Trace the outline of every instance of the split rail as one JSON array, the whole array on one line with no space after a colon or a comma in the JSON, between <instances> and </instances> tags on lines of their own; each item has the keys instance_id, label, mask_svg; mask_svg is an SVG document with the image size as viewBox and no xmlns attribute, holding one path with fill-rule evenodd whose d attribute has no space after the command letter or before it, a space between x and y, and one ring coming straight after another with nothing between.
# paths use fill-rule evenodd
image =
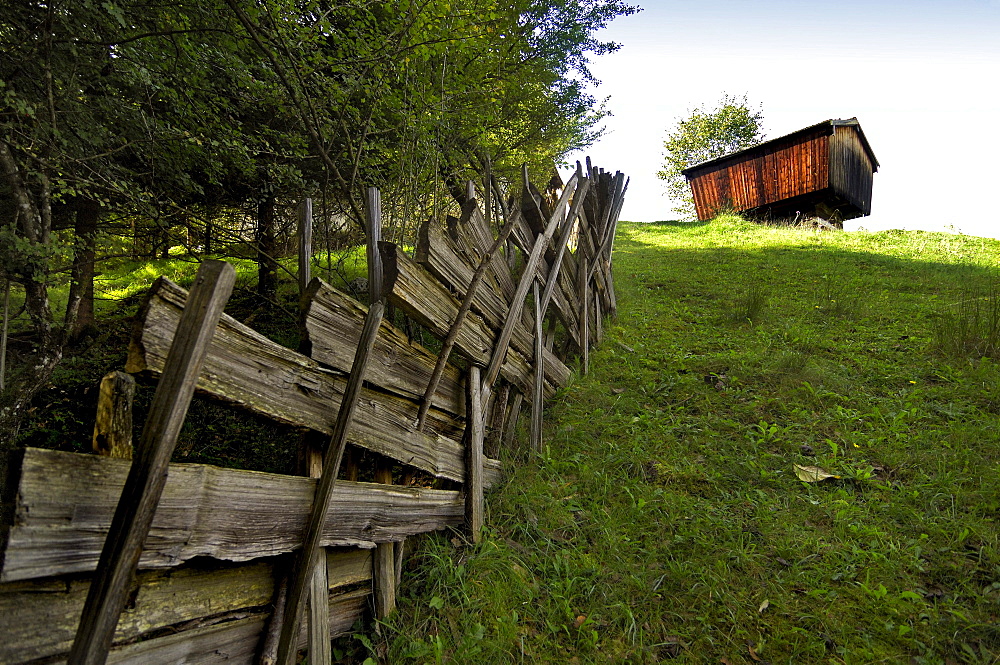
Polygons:
<instances>
[{"instance_id":1,"label":"split rail","mask_svg":"<svg viewBox=\"0 0 1000 665\"><path fill-rule=\"evenodd\" d=\"M308 650L311 663L330 663L330 639L343 634L370 612L378 619L393 612L406 538L448 527L462 528L477 542L483 525L483 493L502 473L499 450L511 444L522 410L531 409L530 443L541 447L543 402L569 380L573 361L586 373L590 347L601 340L603 320L616 312L611 256L617 220L627 186L625 177L593 168L589 161L570 178L540 191L526 180L520 201L504 198L491 177L481 199L470 182L460 216L423 228L413 257L380 239L378 191L368 191L368 306L308 274L308 260L301 263L303 353L283 347L222 312L233 283L233 268L221 262L205 262L190 293L163 277L154 282L137 317L125 372L113 372L101 384L93 455L25 448L12 460L0 524L0 663L294 663L300 649ZM305 462L301 477L168 462L193 392L300 429ZM134 458L130 441L133 373L160 378ZM382 315L390 305L440 340L437 353L420 346ZM309 205L301 206L301 255L309 257ZM358 482L361 451L376 461L372 482ZM434 481L431 488L409 483L416 476Z\"/></svg>"}]
</instances>

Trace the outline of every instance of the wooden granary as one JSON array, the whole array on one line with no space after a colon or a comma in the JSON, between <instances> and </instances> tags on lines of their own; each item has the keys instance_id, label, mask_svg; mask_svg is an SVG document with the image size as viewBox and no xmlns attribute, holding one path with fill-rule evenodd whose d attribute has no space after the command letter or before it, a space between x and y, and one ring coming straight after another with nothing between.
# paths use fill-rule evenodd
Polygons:
<instances>
[{"instance_id":1,"label":"wooden granary","mask_svg":"<svg viewBox=\"0 0 1000 665\"><path fill-rule=\"evenodd\" d=\"M699 221L706 220L728 208L756 218L785 219L800 214L835 222L870 215L873 175L879 164L856 118L825 121L744 150L693 166L683 171L691 185Z\"/></svg>"}]
</instances>

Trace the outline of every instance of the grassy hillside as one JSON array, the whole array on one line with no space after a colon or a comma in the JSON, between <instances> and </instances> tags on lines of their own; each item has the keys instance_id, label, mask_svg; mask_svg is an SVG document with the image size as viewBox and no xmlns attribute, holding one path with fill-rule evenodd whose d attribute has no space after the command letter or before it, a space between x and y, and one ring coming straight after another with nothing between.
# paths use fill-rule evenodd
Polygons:
<instances>
[{"instance_id":1,"label":"grassy hillside","mask_svg":"<svg viewBox=\"0 0 1000 665\"><path fill-rule=\"evenodd\" d=\"M452 534L425 539L406 566L400 615L369 651L394 663L858 663L996 663L1000 657L1000 559L997 540L998 460L1000 293L996 290L1000 243L978 238L925 233L829 233L767 228L728 218L705 224L622 225L614 252L620 316L593 357L591 374L574 381L547 414L544 453L507 452L514 471L488 498L489 535L480 546L468 547Z\"/></svg>"}]
</instances>

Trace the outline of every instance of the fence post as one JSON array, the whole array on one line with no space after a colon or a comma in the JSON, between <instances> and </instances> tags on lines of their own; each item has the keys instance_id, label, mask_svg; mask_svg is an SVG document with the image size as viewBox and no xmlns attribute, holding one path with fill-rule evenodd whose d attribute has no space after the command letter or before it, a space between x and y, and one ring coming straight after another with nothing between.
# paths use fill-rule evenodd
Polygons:
<instances>
[{"instance_id":1,"label":"fence post","mask_svg":"<svg viewBox=\"0 0 1000 665\"><path fill-rule=\"evenodd\" d=\"M396 564L395 549L397 544L401 547L401 543L386 542L376 544L373 563L375 614L377 619L382 620L386 618L395 610L396 602ZM374 482L385 484L392 484L393 480L390 464L386 460L382 460L375 469Z\"/></svg>"},{"instance_id":2,"label":"fence post","mask_svg":"<svg viewBox=\"0 0 1000 665\"><path fill-rule=\"evenodd\" d=\"M298 209L298 279L300 296L304 293L311 279L312 234L313 229L312 198L304 198L300 203Z\"/></svg>"},{"instance_id":3,"label":"fence post","mask_svg":"<svg viewBox=\"0 0 1000 665\"><path fill-rule=\"evenodd\" d=\"M279 639L277 661L278 665L293 665L296 655L296 641L306 592L319 557L323 526L330 505L346 442L347 431L351 423L367 365L385 310L385 295L383 291L383 273L378 244L381 238L380 192L372 186L366 193L366 207L368 231L368 270L370 305L359 340L350 374L330 440L325 451L322 473L315 491L312 510L304 538L304 543L296 559L290 581L285 619Z\"/></svg>"},{"instance_id":4,"label":"fence post","mask_svg":"<svg viewBox=\"0 0 1000 665\"><path fill-rule=\"evenodd\" d=\"M309 599L308 644L309 662L315 665L329 665L332 661L330 630L328 569L325 550L321 548L319 560L314 567L310 580ZM313 444L308 436L303 439L305 469L309 478L321 478L323 469L323 453L321 448Z\"/></svg>"},{"instance_id":5,"label":"fence post","mask_svg":"<svg viewBox=\"0 0 1000 665\"><path fill-rule=\"evenodd\" d=\"M582 306L582 310L580 314L580 337L582 360L582 371L585 376L589 370L589 295L588 291L589 279L588 261L587 257L583 257L580 266L579 279L580 301Z\"/></svg>"},{"instance_id":6,"label":"fence post","mask_svg":"<svg viewBox=\"0 0 1000 665\"><path fill-rule=\"evenodd\" d=\"M6 373L6 356L8 333L8 326L11 283L9 279L4 279L4 287L2 321L2 328L0 328L0 393L5 389Z\"/></svg>"},{"instance_id":7,"label":"fence post","mask_svg":"<svg viewBox=\"0 0 1000 665\"><path fill-rule=\"evenodd\" d=\"M537 452L541 451L542 435L542 416L544 380L543 329L542 321L544 304L540 292L538 279L533 282L533 292L535 308L534 326L535 336L535 367L532 400L531 432L530 441L532 450ZM550 272L550 281L553 276Z\"/></svg>"},{"instance_id":8,"label":"fence post","mask_svg":"<svg viewBox=\"0 0 1000 665\"><path fill-rule=\"evenodd\" d=\"M133 455L132 442L132 406L135 390L135 380L130 374L114 370L103 377L100 384L97 409L92 444L95 453L116 458L131 459Z\"/></svg>"},{"instance_id":9,"label":"fence post","mask_svg":"<svg viewBox=\"0 0 1000 665\"><path fill-rule=\"evenodd\" d=\"M467 405L467 426L469 434L467 444L467 464L465 478L466 506L466 521L473 543L480 542L483 523L484 501L483 455L484 435L481 368L472 364L468 371L468 387L469 397Z\"/></svg>"},{"instance_id":10,"label":"fence post","mask_svg":"<svg viewBox=\"0 0 1000 665\"><path fill-rule=\"evenodd\" d=\"M166 480L166 471L212 338L235 281L235 269L223 261L209 260L201 265L186 303L157 387L142 436L103 548L97 570L88 592L78 628L67 662L71 665L104 665L116 626L124 606L149 529Z\"/></svg>"}]
</instances>

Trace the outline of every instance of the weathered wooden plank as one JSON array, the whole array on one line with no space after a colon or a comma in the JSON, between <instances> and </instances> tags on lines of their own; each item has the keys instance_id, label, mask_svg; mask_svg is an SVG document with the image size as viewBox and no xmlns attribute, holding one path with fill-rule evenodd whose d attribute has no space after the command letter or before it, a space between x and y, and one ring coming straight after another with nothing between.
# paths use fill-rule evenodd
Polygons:
<instances>
[{"instance_id":1,"label":"weathered wooden plank","mask_svg":"<svg viewBox=\"0 0 1000 665\"><path fill-rule=\"evenodd\" d=\"M208 260L201 264L186 303L164 364L163 374L157 386L138 447L102 548L96 574L87 596L77 632L67 661L73 665L104 665L119 616L127 601L127 591L133 579L166 479L167 468L194 392L195 379L199 376L213 335L235 282L235 269L224 261Z\"/></svg>"},{"instance_id":2,"label":"weathered wooden plank","mask_svg":"<svg viewBox=\"0 0 1000 665\"><path fill-rule=\"evenodd\" d=\"M267 605L272 600L275 574L275 561L266 559L240 564L189 565L172 571L141 571L133 588L134 600L122 613L113 640L116 644L131 640L152 631L206 617ZM0 584L0 633L5 636L0 642L0 663L15 663L57 655L68 650L72 642L90 583L88 579L65 578L38 581ZM353 548L338 548L327 553L328 589L370 582L372 574L371 551Z\"/></svg>"},{"instance_id":3,"label":"weathered wooden plank","mask_svg":"<svg viewBox=\"0 0 1000 665\"><path fill-rule=\"evenodd\" d=\"M190 464L172 464L140 561L140 569L173 567L197 556L236 561L277 555L300 547L317 480L307 478ZM0 572L1 582L93 571L129 466L127 461L96 456L28 448L22 455L14 514ZM372 547L375 542L386 542L462 523L465 504L457 492L344 481L338 484L324 527L322 545Z\"/></svg>"},{"instance_id":4,"label":"weathered wooden plank","mask_svg":"<svg viewBox=\"0 0 1000 665\"><path fill-rule=\"evenodd\" d=\"M492 245L494 240L489 221L484 217L483 210L477 207L470 218L469 222L470 228L473 232L473 238L475 242L475 248L481 253L485 254ZM495 253L490 263L495 279L504 295L508 297L514 293L516 286L510 269L503 257Z\"/></svg>"},{"instance_id":5,"label":"weathered wooden plank","mask_svg":"<svg viewBox=\"0 0 1000 665\"><path fill-rule=\"evenodd\" d=\"M354 346L361 332L367 307L318 279L314 279L306 292L305 329L312 359L348 373L353 357ZM370 360L367 381L412 399L422 399L436 363L436 356L425 348L411 341L388 321L383 321ZM464 418L465 406L464 388L459 370L446 365L431 403L435 407Z\"/></svg>"},{"instance_id":6,"label":"weathered wooden plank","mask_svg":"<svg viewBox=\"0 0 1000 665\"><path fill-rule=\"evenodd\" d=\"M473 256L459 248L452 238L438 225L425 225L418 240L416 262L448 286L461 299L465 298L475 277L479 260L488 254L488 248L480 255ZM478 287L473 296L472 309L478 313L491 330L491 339L496 336L495 331L502 327L509 310L509 304L496 289ZM521 321L516 321L511 336L511 344L522 358L531 358L533 353L533 336ZM546 380L554 386L562 386L568 380L569 370L559 358L550 352L545 355Z\"/></svg>"},{"instance_id":7,"label":"weathered wooden plank","mask_svg":"<svg viewBox=\"0 0 1000 665\"><path fill-rule=\"evenodd\" d=\"M485 390L491 389L499 374L501 366L508 353L509 342L519 314L523 308L528 289L534 281L536 269L542 259L542 254L547 247L552 236L558 226L563 209L579 181L574 174L570 180L543 233L537 238L535 246L527 260L515 294L511 302L509 311L496 342L489 364L484 375Z\"/></svg>"},{"instance_id":8,"label":"weathered wooden plank","mask_svg":"<svg viewBox=\"0 0 1000 665\"><path fill-rule=\"evenodd\" d=\"M576 332L579 326L578 319L578 306L576 289L572 276L576 274L576 259L571 255L563 259L567 268L559 271L558 286L552 297L556 307L556 312L575 343L579 345ZM519 248L530 256L534 248L535 238L525 224L515 227L515 234ZM549 263L545 261L539 261L537 269L539 278L545 283L549 283Z\"/></svg>"},{"instance_id":9,"label":"weathered wooden plank","mask_svg":"<svg viewBox=\"0 0 1000 665\"><path fill-rule=\"evenodd\" d=\"M590 185L590 181L586 179L578 179L579 185L574 193L574 199L566 219L558 245L554 262L550 265L548 278L542 298L540 309L543 318L550 301L556 291L562 291L559 287L559 277L565 256L569 256L566 251L573 224L582 207L583 202Z\"/></svg>"},{"instance_id":10,"label":"weathered wooden plank","mask_svg":"<svg viewBox=\"0 0 1000 665\"><path fill-rule=\"evenodd\" d=\"M401 252L397 252L393 261L395 284L389 300L435 335L443 339L447 336L452 322L458 314L461 304L439 281ZM474 363L485 364L490 357L494 335L482 318L470 312L466 319L466 324L460 327L455 346ZM501 375L522 390L527 390L531 380L531 370L528 362L519 352L508 353L500 371ZM546 382L546 395L551 396L557 387ZM566 367L565 377L560 374L561 387L569 378L569 371Z\"/></svg>"},{"instance_id":11,"label":"weathered wooden plank","mask_svg":"<svg viewBox=\"0 0 1000 665\"><path fill-rule=\"evenodd\" d=\"M331 647L329 632L329 605L328 601L329 585L328 556L321 556L313 567L309 585L308 598L308 652L310 662L316 665L328 665L332 662ZM322 450L306 443L306 464L309 478L321 478L323 467L323 457Z\"/></svg>"},{"instance_id":12,"label":"weathered wooden plank","mask_svg":"<svg viewBox=\"0 0 1000 665\"><path fill-rule=\"evenodd\" d=\"M132 456L132 406L135 390L135 382L133 377L125 372L113 371L103 377L99 389L98 404L92 444L95 453L130 460Z\"/></svg>"},{"instance_id":13,"label":"weathered wooden plank","mask_svg":"<svg viewBox=\"0 0 1000 665\"><path fill-rule=\"evenodd\" d=\"M213 396L289 424L306 427L325 433L332 432L333 419L347 381L341 374L321 367L316 361L274 343L248 327L224 315L209 350L204 370L198 379L197 388ZM348 442L416 467L438 476L460 481L464 476L464 448L458 440L464 425L436 409L430 410L424 433L416 430L418 403L380 390L363 388L358 408L356 427L349 433ZM155 282L139 315L130 348L126 370L160 372L179 317L185 291L163 277ZM489 467L495 471L500 468L497 462Z\"/></svg>"},{"instance_id":14,"label":"weathered wooden plank","mask_svg":"<svg viewBox=\"0 0 1000 665\"><path fill-rule=\"evenodd\" d=\"M247 617L189 630L171 635L114 648L108 655L107 665L142 665L173 663L188 665L252 665L260 635L264 627L267 615L263 613L248 613ZM331 637L336 637L350 632L354 623L365 614L370 593L366 588L336 594L330 600L330 625ZM306 645L305 629L299 633L299 649ZM62 665L62 661L53 661L50 665Z\"/></svg>"},{"instance_id":15,"label":"weathered wooden plank","mask_svg":"<svg viewBox=\"0 0 1000 665\"><path fill-rule=\"evenodd\" d=\"M443 372L449 359L466 317L471 310L476 297L485 278L489 263L508 237L517 219L509 218L504 224L497 237L487 249L474 273L471 278L463 298L462 303L451 324L447 336L442 340L442 344L434 371L425 389L425 393L421 402L418 423L418 428L422 428L425 417L430 404L430 397L436 391ZM427 234L425 229L420 236Z\"/></svg>"}]
</instances>

